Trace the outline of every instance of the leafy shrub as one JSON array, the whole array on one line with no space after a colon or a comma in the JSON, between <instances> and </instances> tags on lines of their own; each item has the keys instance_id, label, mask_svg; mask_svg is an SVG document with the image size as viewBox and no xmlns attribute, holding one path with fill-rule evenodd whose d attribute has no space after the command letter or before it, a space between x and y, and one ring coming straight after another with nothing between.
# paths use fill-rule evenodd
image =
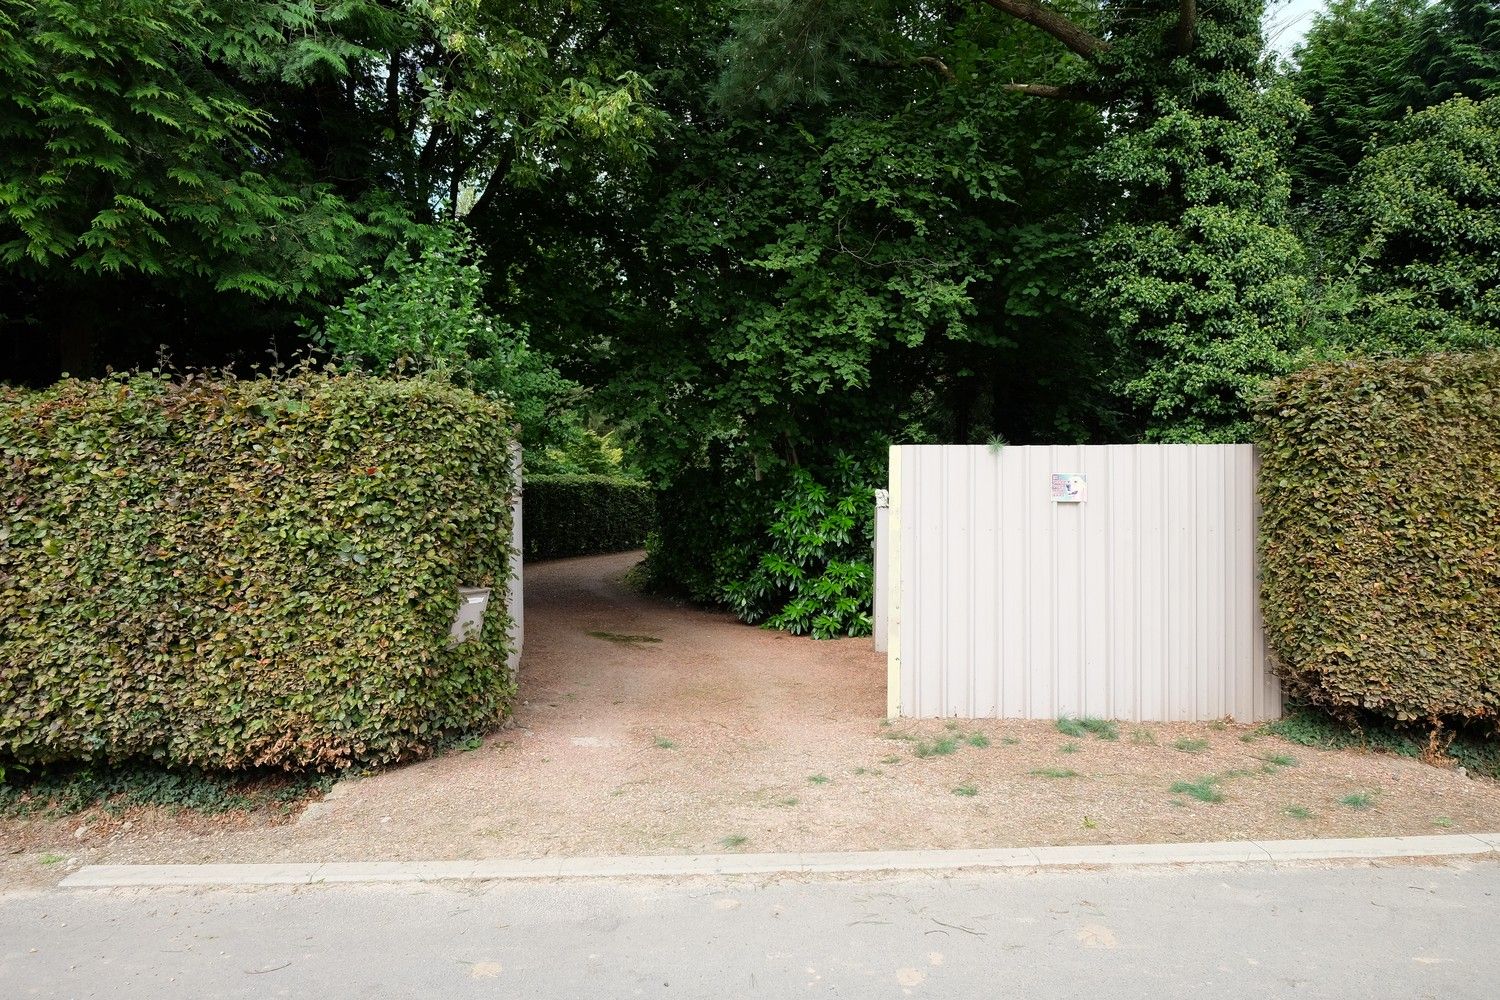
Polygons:
<instances>
[{"instance_id":1,"label":"leafy shrub","mask_svg":"<svg viewBox=\"0 0 1500 1000\"><path fill-rule=\"evenodd\" d=\"M286 379L245 381L198 377L175 382L153 375L93 382L71 381L0 405L0 756L26 764L147 759L179 768L325 768L396 760L427 752L448 733L495 721L511 699L503 596L508 574L509 414L502 406L440 382L302 373ZM482 637L449 650L446 643L460 584L493 586L497 591Z\"/></svg>"},{"instance_id":2,"label":"leafy shrub","mask_svg":"<svg viewBox=\"0 0 1500 1000\"><path fill-rule=\"evenodd\" d=\"M324 319L312 338L345 363L372 373L417 372L439 373L456 384L504 401L520 429L529 468L550 472L604 472L618 467L622 456L609 437L586 428L578 405L588 393L579 385L561 376L546 355L530 346L526 332L494 316L485 305L484 253L463 225L427 226L412 253L402 246L390 255L382 270L365 269L362 281Z\"/></svg>"},{"instance_id":3,"label":"leafy shrub","mask_svg":"<svg viewBox=\"0 0 1500 1000\"><path fill-rule=\"evenodd\" d=\"M523 545L527 558L542 559L622 551L643 546L655 520L655 500L651 486L643 482L604 475L527 475L524 486Z\"/></svg>"},{"instance_id":4,"label":"leafy shrub","mask_svg":"<svg viewBox=\"0 0 1500 1000\"><path fill-rule=\"evenodd\" d=\"M1347 363L1315 367L1285 378L1259 405L1262 590L1267 633L1293 695L1345 717L1362 710L1393 720L1439 724L1478 720L1493 732L1500 705L1500 352Z\"/></svg>"},{"instance_id":5,"label":"leafy shrub","mask_svg":"<svg viewBox=\"0 0 1500 1000\"><path fill-rule=\"evenodd\" d=\"M873 594L873 489L862 483L856 464L844 458L834 470L832 487L816 481L807 469L792 469L791 483L775 507L753 570L724 584L722 596L742 620L798 634L810 634L818 638L870 635Z\"/></svg>"}]
</instances>

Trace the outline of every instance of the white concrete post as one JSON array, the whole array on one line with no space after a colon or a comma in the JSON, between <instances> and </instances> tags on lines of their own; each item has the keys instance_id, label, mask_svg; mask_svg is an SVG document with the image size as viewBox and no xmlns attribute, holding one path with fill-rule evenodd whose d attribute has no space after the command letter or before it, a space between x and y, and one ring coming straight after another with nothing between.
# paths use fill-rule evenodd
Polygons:
<instances>
[{"instance_id":1,"label":"white concrete post","mask_svg":"<svg viewBox=\"0 0 1500 1000\"><path fill-rule=\"evenodd\" d=\"M875 492L875 525L872 635L876 652L883 652L887 650L888 637L887 633L889 597L888 593L889 577L887 561L889 528L889 492L878 488Z\"/></svg>"},{"instance_id":2,"label":"white concrete post","mask_svg":"<svg viewBox=\"0 0 1500 1000\"><path fill-rule=\"evenodd\" d=\"M524 640L523 514L523 491L522 487L523 455L519 442L514 442L510 448L512 481L509 501L513 523L512 525L509 579L507 590L507 613L511 623L508 663L513 678L518 678Z\"/></svg>"}]
</instances>

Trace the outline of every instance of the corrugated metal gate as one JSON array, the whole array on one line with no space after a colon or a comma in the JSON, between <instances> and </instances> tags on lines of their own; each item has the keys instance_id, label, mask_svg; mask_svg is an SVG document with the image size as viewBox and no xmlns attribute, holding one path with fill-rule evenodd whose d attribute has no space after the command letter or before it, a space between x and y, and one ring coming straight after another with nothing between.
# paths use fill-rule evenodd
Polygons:
<instances>
[{"instance_id":1,"label":"corrugated metal gate","mask_svg":"<svg viewBox=\"0 0 1500 1000\"><path fill-rule=\"evenodd\" d=\"M888 525L878 525L876 635L889 654L888 709L891 716L1051 718L1069 715L1148 721L1277 718L1282 710L1279 686L1269 667L1257 604L1255 462L1249 445L1128 445L1031 447L901 446L891 448Z\"/></svg>"}]
</instances>

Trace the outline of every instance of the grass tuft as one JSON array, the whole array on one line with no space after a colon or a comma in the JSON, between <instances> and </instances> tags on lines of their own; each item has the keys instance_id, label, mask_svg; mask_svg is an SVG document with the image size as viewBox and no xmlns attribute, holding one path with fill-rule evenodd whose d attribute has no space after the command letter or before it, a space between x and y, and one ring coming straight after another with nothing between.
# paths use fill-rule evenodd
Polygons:
<instances>
[{"instance_id":1,"label":"grass tuft","mask_svg":"<svg viewBox=\"0 0 1500 1000\"><path fill-rule=\"evenodd\" d=\"M727 849L733 849L742 846L748 842L748 837L740 834L732 834L721 839L720 844Z\"/></svg>"},{"instance_id":2,"label":"grass tuft","mask_svg":"<svg viewBox=\"0 0 1500 1000\"><path fill-rule=\"evenodd\" d=\"M1173 748L1182 752L1194 754L1202 753L1210 747L1209 740L1184 737L1174 741Z\"/></svg>"},{"instance_id":3,"label":"grass tuft","mask_svg":"<svg viewBox=\"0 0 1500 1000\"><path fill-rule=\"evenodd\" d=\"M1300 820L1306 820L1314 818L1314 813L1307 808L1299 805L1292 805L1287 807L1284 811L1286 815L1292 818Z\"/></svg>"},{"instance_id":4,"label":"grass tuft","mask_svg":"<svg viewBox=\"0 0 1500 1000\"><path fill-rule=\"evenodd\" d=\"M954 788L952 791L954 795L965 797L972 797L977 796L978 790L976 786L970 783L966 783Z\"/></svg>"},{"instance_id":5,"label":"grass tuft","mask_svg":"<svg viewBox=\"0 0 1500 1000\"><path fill-rule=\"evenodd\" d=\"M1198 801L1208 803L1218 803L1224 800L1223 792L1219 787L1219 778L1214 775L1210 775L1196 781L1177 781L1171 785L1169 791L1174 794L1186 795Z\"/></svg>"},{"instance_id":6,"label":"grass tuft","mask_svg":"<svg viewBox=\"0 0 1500 1000\"><path fill-rule=\"evenodd\" d=\"M1260 757L1265 763L1274 767L1288 767L1297 766L1297 760L1289 755L1283 754L1267 754Z\"/></svg>"},{"instance_id":7,"label":"grass tuft","mask_svg":"<svg viewBox=\"0 0 1500 1000\"><path fill-rule=\"evenodd\" d=\"M920 758L926 758L934 756L945 756L953 754L958 749L960 742L958 736L946 735L930 742L920 741L914 746L913 753Z\"/></svg>"},{"instance_id":8,"label":"grass tuft","mask_svg":"<svg viewBox=\"0 0 1500 1000\"><path fill-rule=\"evenodd\" d=\"M1080 738L1090 734L1104 741L1115 741L1120 737L1117 724L1109 720L1091 717L1075 718L1065 716L1055 721L1056 728L1065 735Z\"/></svg>"},{"instance_id":9,"label":"grass tuft","mask_svg":"<svg viewBox=\"0 0 1500 1000\"><path fill-rule=\"evenodd\" d=\"M1054 767L1046 767L1033 770L1030 773L1034 776L1050 778L1069 778L1078 777L1078 773L1070 769Z\"/></svg>"},{"instance_id":10,"label":"grass tuft","mask_svg":"<svg viewBox=\"0 0 1500 1000\"><path fill-rule=\"evenodd\" d=\"M808 782L813 785L818 786L829 784L831 779L823 774L819 773L808 776Z\"/></svg>"},{"instance_id":11,"label":"grass tuft","mask_svg":"<svg viewBox=\"0 0 1500 1000\"><path fill-rule=\"evenodd\" d=\"M1069 742L1059 746L1059 751L1063 753L1068 754L1079 752L1081 748L1080 744L1076 742Z\"/></svg>"},{"instance_id":12,"label":"grass tuft","mask_svg":"<svg viewBox=\"0 0 1500 1000\"><path fill-rule=\"evenodd\" d=\"M658 736L654 738L654 744L657 748L664 749L675 749L677 746L674 741L665 737Z\"/></svg>"},{"instance_id":13,"label":"grass tuft","mask_svg":"<svg viewBox=\"0 0 1500 1000\"><path fill-rule=\"evenodd\" d=\"M1154 746L1158 744L1154 734L1151 731L1141 727L1137 727L1131 732L1130 742L1135 745L1144 746Z\"/></svg>"},{"instance_id":14,"label":"grass tuft","mask_svg":"<svg viewBox=\"0 0 1500 1000\"><path fill-rule=\"evenodd\" d=\"M1375 797L1372 793L1362 792L1356 792L1348 795L1339 800L1340 804L1356 811L1363 811L1372 808L1375 803Z\"/></svg>"},{"instance_id":15,"label":"grass tuft","mask_svg":"<svg viewBox=\"0 0 1500 1000\"><path fill-rule=\"evenodd\" d=\"M990 746L991 742L985 734L976 732L969 735L966 740L969 745L976 748L986 748Z\"/></svg>"}]
</instances>

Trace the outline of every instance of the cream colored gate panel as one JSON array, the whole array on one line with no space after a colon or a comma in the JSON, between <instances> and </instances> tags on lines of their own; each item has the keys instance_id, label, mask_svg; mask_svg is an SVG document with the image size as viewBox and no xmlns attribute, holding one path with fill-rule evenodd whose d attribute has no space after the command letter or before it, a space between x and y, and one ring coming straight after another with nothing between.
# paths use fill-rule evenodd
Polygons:
<instances>
[{"instance_id":1,"label":"cream colored gate panel","mask_svg":"<svg viewBox=\"0 0 1500 1000\"><path fill-rule=\"evenodd\" d=\"M1068 714L1138 720L1267 719L1280 716L1280 691L1269 669L1256 602L1254 455L1250 445L1131 445L1034 447L903 446L892 449L888 537L881 553L892 713L906 716L1056 718ZM1074 501L1053 500L1053 477L1083 494Z\"/></svg>"}]
</instances>

